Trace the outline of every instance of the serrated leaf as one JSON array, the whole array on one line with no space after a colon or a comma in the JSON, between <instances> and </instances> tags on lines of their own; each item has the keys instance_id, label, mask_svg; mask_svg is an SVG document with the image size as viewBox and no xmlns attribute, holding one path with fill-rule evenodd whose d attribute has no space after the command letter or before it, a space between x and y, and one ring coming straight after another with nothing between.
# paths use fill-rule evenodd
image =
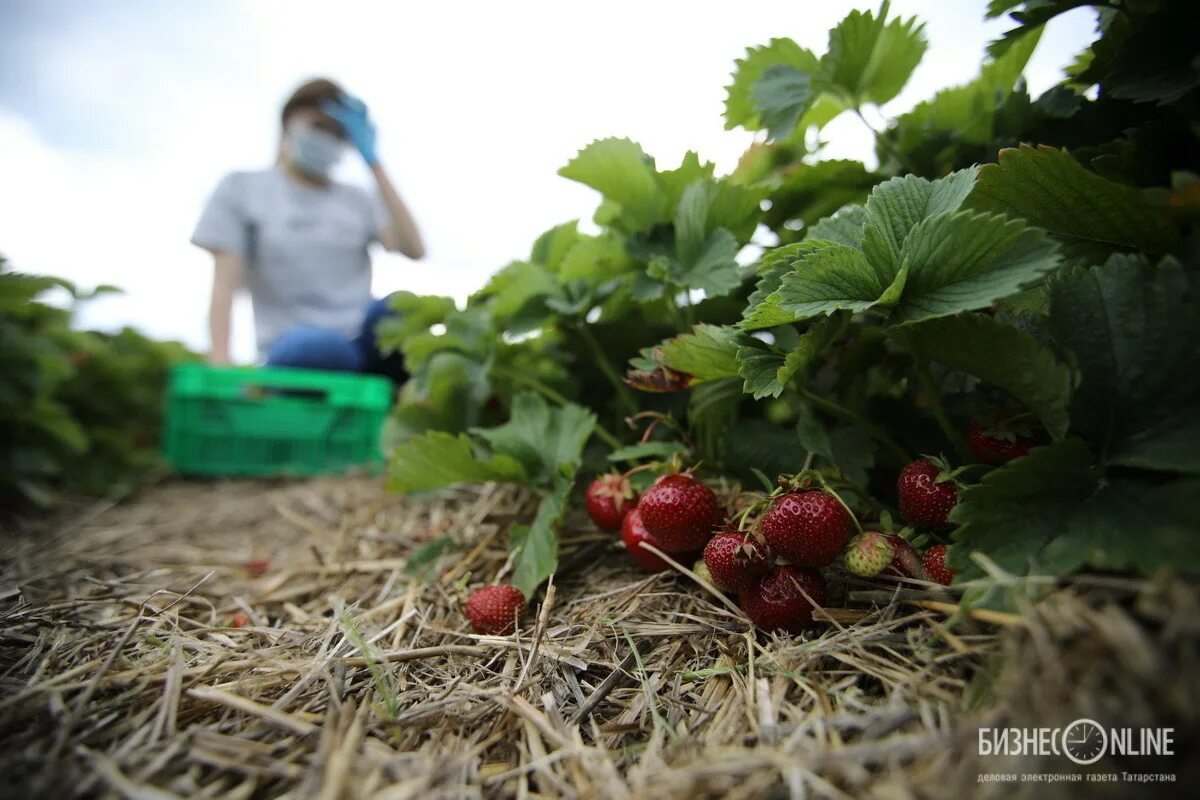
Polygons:
<instances>
[{"instance_id":1,"label":"serrated leaf","mask_svg":"<svg viewBox=\"0 0 1200 800\"><path fill-rule=\"evenodd\" d=\"M551 408L541 396L530 392L524 392L514 396L510 420L506 424L492 428L475 428L470 431L488 442L496 453L510 456L520 462L532 485L546 485L565 468L574 469L579 463L584 445L594 429L596 418L590 411L574 404Z\"/></svg>"},{"instance_id":2,"label":"serrated leaf","mask_svg":"<svg viewBox=\"0 0 1200 800\"><path fill-rule=\"evenodd\" d=\"M554 294L558 289L559 284L554 275L542 263L522 262L518 261L509 264L492 275L487 284L477 293L476 297L491 297L490 309L497 317L506 318L516 314L532 299Z\"/></svg>"},{"instance_id":3,"label":"serrated leaf","mask_svg":"<svg viewBox=\"0 0 1200 800\"><path fill-rule=\"evenodd\" d=\"M927 218L914 227L904 241L901 258L908 275L901 299L896 305L889 322L908 323L988 306L993 300L1015 293L1058 265L1058 247L1040 231L1018 220L996 215L961 211Z\"/></svg>"},{"instance_id":4,"label":"serrated leaf","mask_svg":"<svg viewBox=\"0 0 1200 800\"><path fill-rule=\"evenodd\" d=\"M668 212L667 199L658 181L654 165L639 145L627 139L610 138L595 141L583 149L565 166L558 171L561 176L583 183L597 190L609 201L619 205L621 217L629 230L646 230L665 219Z\"/></svg>"},{"instance_id":5,"label":"serrated leaf","mask_svg":"<svg viewBox=\"0 0 1200 800\"><path fill-rule=\"evenodd\" d=\"M727 229L719 228L709 234L695 260L685 269L680 277L679 286L690 289L702 289L709 298L727 295L742 284L741 270L736 261L737 254L740 248L736 239Z\"/></svg>"},{"instance_id":6,"label":"serrated leaf","mask_svg":"<svg viewBox=\"0 0 1200 800\"><path fill-rule=\"evenodd\" d=\"M801 118L810 106L814 97L811 84L812 73L782 64L776 64L766 69L760 78L753 85L751 95L762 122L767 128L771 138L778 140L788 138L796 128Z\"/></svg>"},{"instance_id":7,"label":"serrated leaf","mask_svg":"<svg viewBox=\"0 0 1200 800\"><path fill-rule=\"evenodd\" d=\"M856 107L866 103L883 104L898 94L922 59L927 45L923 33L923 25L914 18L886 20L890 4L884 1L877 15L870 12L852 11L830 31L828 50L821 59L819 77L821 84L843 98L848 106Z\"/></svg>"},{"instance_id":8,"label":"serrated leaf","mask_svg":"<svg viewBox=\"0 0 1200 800\"><path fill-rule=\"evenodd\" d=\"M1022 217L1060 237L1161 253L1169 249L1177 237L1177 232L1159 204L1146 192L1111 181L1087 171L1064 151L1047 146L1031 147L1023 144L1017 149L1001 149L997 163L982 166L969 202L973 207Z\"/></svg>"},{"instance_id":9,"label":"serrated leaf","mask_svg":"<svg viewBox=\"0 0 1200 800\"><path fill-rule=\"evenodd\" d=\"M858 249L827 242L818 242L820 246L796 259L794 270L782 276L779 289L764 301L764 306L776 306L780 311L792 313L791 322L839 310L862 311L879 304L890 304L900 297L906 278L904 270L889 275L887 268L877 270Z\"/></svg>"},{"instance_id":10,"label":"serrated leaf","mask_svg":"<svg viewBox=\"0 0 1200 800\"><path fill-rule=\"evenodd\" d=\"M803 222L806 228L801 230L804 238L816 239L830 237L812 233L813 229L825 222L827 226L841 211L865 200L872 187L878 183L880 177L867 170L861 162L850 160L827 160L812 164L800 164L787 168L778 184L770 194L770 207L762 212L762 222L783 236L790 235L797 222ZM831 240L858 246L861 242L861 226L864 218L858 218L859 234L853 243L839 238ZM841 235L846 233L845 227L854 215L851 211L838 230Z\"/></svg>"},{"instance_id":11,"label":"serrated leaf","mask_svg":"<svg viewBox=\"0 0 1200 800\"><path fill-rule=\"evenodd\" d=\"M581 237L577 229L577 220L572 220L554 227L546 231L538 237L533 246L530 257L530 261L543 265L553 272L557 271L563 259L567 253Z\"/></svg>"},{"instance_id":12,"label":"serrated leaf","mask_svg":"<svg viewBox=\"0 0 1200 800\"><path fill-rule=\"evenodd\" d=\"M880 184L873 189L866 203L867 218L864 224L862 249L870 262L881 267L890 266L894 274L900 268L903 244L909 233L918 223L930 217L958 210L971 191L975 181L976 168L968 168L934 181L911 175L894 178Z\"/></svg>"},{"instance_id":13,"label":"serrated leaf","mask_svg":"<svg viewBox=\"0 0 1200 800\"><path fill-rule=\"evenodd\" d=\"M577 239L563 257L558 270L559 280L563 282L582 280L591 285L598 285L615 277L632 271L635 267L635 263L628 255L622 242L613 236L603 235L595 237L584 237Z\"/></svg>"},{"instance_id":14,"label":"serrated leaf","mask_svg":"<svg viewBox=\"0 0 1200 800\"><path fill-rule=\"evenodd\" d=\"M1070 369L1055 358L1053 352L1039 344L1033 337L1015 328L980 314L961 314L916 324L907 330L920 353L925 357L967 372L994 386L1005 390L1037 416L1051 435L1059 439L1066 434L1072 378Z\"/></svg>"},{"instance_id":15,"label":"serrated leaf","mask_svg":"<svg viewBox=\"0 0 1200 800\"><path fill-rule=\"evenodd\" d=\"M820 220L808 230L806 240L812 241L823 240L858 248L862 247L864 227L867 219L866 207L862 205L848 205L840 209L833 214Z\"/></svg>"},{"instance_id":16,"label":"serrated leaf","mask_svg":"<svg viewBox=\"0 0 1200 800\"><path fill-rule=\"evenodd\" d=\"M736 355L739 373L745 379L744 390L757 400L766 397L778 397L786 385L799 372L806 369L844 330L847 319L844 315L836 315L816 320L808 330L797 338L796 343L790 350L785 351L752 340L741 345Z\"/></svg>"},{"instance_id":17,"label":"serrated leaf","mask_svg":"<svg viewBox=\"0 0 1200 800\"><path fill-rule=\"evenodd\" d=\"M1104 266L1069 271L1049 282L1051 333L1056 344L1073 358L1080 375L1072 406L1072 429L1095 445L1104 463L1157 470L1200 473L1200 316L1195 312L1200 298L1195 281L1171 259L1154 268L1130 257L1112 257Z\"/></svg>"},{"instance_id":18,"label":"serrated leaf","mask_svg":"<svg viewBox=\"0 0 1200 800\"><path fill-rule=\"evenodd\" d=\"M1109 570L1135 569L1147 574L1164 567L1182 570L1200 569L1200 549L1195 546L1196 529L1200 529L1200 482L1185 479L1167 483L1146 483L1130 477L1103 477L1093 465L1091 452L1082 440L1070 438L1035 450L985 476L979 485L964 489L949 518L958 525L947 563L959 572L958 579L972 579L984 573L970 557L972 551L980 551L1006 571L1016 574L1065 574L1085 566Z\"/></svg>"},{"instance_id":19,"label":"serrated leaf","mask_svg":"<svg viewBox=\"0 0 1200 800\"><path fill-rule=\"evenodd\" d=\"M725 128L731 130L741 125L749 130L759 130L764 126L753 96L754 86L768 69L777 65L788 66L811 74L816 72L820 62L816 56L790 39L778 38L770 40L767 45L749 48L745 56L736 61L732 84L726 87L727 95L725 102Z\"/></svg>"},{"instance_id":20,"label":"serrated leaf","mask_svg":"<svg viewBox=\"0 0 1200 800\"><path fill-rule=\"evenodd\" d=\"M400 492L410 492L442 488L461 483L479 483L491 481L529 483L529 477L521 462L506 454L497 453L485 458L478 456L471 441L465 434L453 435L443 432L433 431L399 444L394 449L390 465L389 489Z\"/></svg>"},{"instance_id":21,"label":"serrated leaf","mask_svg":"<svg viewBox=\"0 0 1200 800\"><path fill-rule=\"evenodd\" d=\"M824 245L807 241L803 241L775 248L765 253L756 266L756 271L760 277L755 289L749 296L747 306L740 327L752 330L791 322L795 316L781 310L774 304L767 304L767 299L778 290L783 276L794 269L795 260L800 256Z\"/></svg>"},{"instance_id":22,"label":"serrated leaf","mask_svg":"<svg viewBox=\"0 0 1200 800\"><path fill-rule=\"evenodd\" d=\"M380 349L386 354L400 350L405 339L418 333L428 332L431 326L442 322L457 309L453 298L434 296L419 296L407 291L395 292L389 299L387 305L397 313L385 315L377 324L375 332Z\"/></svg>"},{"instance_id":23,"label":"serrated leaf","mask_svg":"<svg viewBox=\"0 0 1200 800\"><path fill-rule=\"evenodd\" d=\"M796 427L796 432L799 443L806 451L831 463L834 461L833 446L824 424L817 418L812 409L806 402L797 406L796 413L797 418Z\"/></svg>"},{"instance_id":24,"label":"serrated leaf","mask_svg":"<svg viewBox=\"0 0 1200 800\"><path fill-rule=\"evenodd\" d=\"M657 349L656 354L660 363L673 370L692 376L693 383L730 377L738 374L736 358L738 346L732 329L708 324L697 324L690 332L664 341Z\"/></svg>"},{"instance_id":25,"label":"serrated leaf","mask_svg":"<svg viewBox=\"0 0 1200 800\"><path fill-rule=\"evenodd\" d=\"M510 552L517 552L513 565L512 584L528 598L532 597L538 586L557 570L558 552L558 530L561 524L573 481L563 476L558 476L551 492L542 498L532 526L514 526L510 534L509 545Z\"/></svg>"}]
</instances>

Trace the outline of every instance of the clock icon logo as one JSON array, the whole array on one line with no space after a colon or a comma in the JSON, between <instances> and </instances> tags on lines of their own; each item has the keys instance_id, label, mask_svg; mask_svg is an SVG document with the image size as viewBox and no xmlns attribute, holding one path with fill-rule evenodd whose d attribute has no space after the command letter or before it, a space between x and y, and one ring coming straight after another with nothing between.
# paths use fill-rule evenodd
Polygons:
<instances>
[{"instance_id":1,"label":"clock icon logo","mask_svg":"<svg viewBox=\"0 0 1200 800\"><path fill-rule=\"evenodd\" d=\"M1071 723L1062 731L1062 747L1065 754L1076 764L1087 765L1096 762L1105 754L1107 746L1107 733L1098 723L1091 719L1081 718Z\"/></svg>"}]
</instances>

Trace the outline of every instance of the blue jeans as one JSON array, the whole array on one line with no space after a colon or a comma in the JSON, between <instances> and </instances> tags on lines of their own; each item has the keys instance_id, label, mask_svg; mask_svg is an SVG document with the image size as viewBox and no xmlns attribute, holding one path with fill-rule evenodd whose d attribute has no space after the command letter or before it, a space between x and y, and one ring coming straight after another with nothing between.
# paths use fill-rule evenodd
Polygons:
<instances>
[{"instance_id":1,"label":"blue jeans","mask_svg":"<svg viewBox=\"0 0 1200 800\"><path fill-rule=\"evenodd\" d=\"M362 325L357 336L350 340L337 331L311 326L298 326L279 337L267 351L267 366L293 367L339 371L365 372L387 376L399 385L408 378L401 353L392 353L385 357L379 351L375 333L377 322L394 312L388 305L390 297L371 301L367 307Z\"/></svg>"}]
</instances>

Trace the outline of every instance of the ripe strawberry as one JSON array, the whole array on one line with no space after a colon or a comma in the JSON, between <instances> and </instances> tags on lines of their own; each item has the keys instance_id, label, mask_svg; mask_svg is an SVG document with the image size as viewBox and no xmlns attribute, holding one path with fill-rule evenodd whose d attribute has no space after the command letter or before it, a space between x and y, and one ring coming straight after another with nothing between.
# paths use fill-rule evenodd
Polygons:
<instances>
[{"instance_id":1,"label":"ripe strawberry","mask_svg":"<svg viewBox=\"0 0 1200 800\"><path fill-rule=\"evenodd\" d=\"M516 623L524 612L525 598L521 591L508 584L497 584L477 588L469 597L465 606L465 613L473 628L478 633L492 635L507 635L515 630Z\"/></svg>"},{"instance_id":2,"label":"ripe strawberry","mask_svg":"<svg viewBox=\"0 0 1200 800\"><path fill-rule=\"evenodd\" d=\"M819 489L789 493L779 496L760 520L761 529L768 546L773 552L798 565L819 567L831 564L842 551L854 530L854 522L850 515L837 499L828 493Z\"/></svg>"},{"instance_id":3,"label":"ripe strawberry","mask_svg":"<svg viewBox=\"0 0 1200 800\"><path fill-rule=\"evenodd\" d=\"M826 598L826 585L819 572L811 568L785 565L777 567L749 588L741 593L739 598L741 607L756 626L765 630L781 629L793 633L798 633L811 622L814 608L823 604ZM801 592L800 587L812 600L811 604Z\"/></svg>"},{"instance_id":4,"label":"ripe strawberry","mask_svg":"<svg viewBox=\"0 0 1200 800\"><path fill-rule=\"evenodd\" d=\"M237 628L242 628L251 624L251 618L244 612L238 611L231 617L230 627Z\"/></svg>"},{"instance_id":5,"label":"ripe strawberry","mask_svg":"<svg viewBox=\"0 0 1200 800\"><path fill-rule=\"evenodd\" d=\"M698 550L704 546L717 526L723 521L724 515L712 490L686 473L662 476L643 494L637 506L646 529L664 552L679 553Z\"/></svg>"},{"instance_id":6,"label":"ripe strawberry","mask_svg":"<svg viewBox=\"0 0 1200 800\"><path fill-rule=\"evenodd\" d=\"M907 519L915 524L937 526L946 524L948 514L957 502L957 486L951 478L938 479L946 471L928 459L922 458L912 462L902 469L897 480L897 488L900 512Z\"/></svg>"},{"instance_id":7,"label":"ripe strawberry","mask_svg":"<svg viewBox=\"0 0 1200 800\"><path fill-rule=\"evenodd\" d=\"M1026 454L1039 443L1032 433L1030 426L1003 420L983 421L976 419L971 422L968 433L968 445L973 454L984 464L1000 465Z\"/></svg>"},{"instance_id":8,"label":"ripe strawberry","mask_svg":"<svg viewBox=\"0 0 1200 800\"><path fill-rule=\"evenodd\" d=\"M771 563L764 549L743 533L732 531L725 531L716 534L705 546L703 557L713 584L723 590L733 592L741 591L748 588L770 569Z\"/></svg>"},{"instance_id":9,"label":"ripe strawberry","mask_svg":"<svg viewBox=\"0 0 1200 800\"><path fill-rule=\"evenodd\" d=\"M853 540L845 552L844 561L847 568L853 574L865 577L872 577L879 574L891 564L897 552L886 534L874 531L867 531Z\"/></svg>"},{"instance_id":10,"label":"ripe strawberry","mask_svg":"<svg viewBox=\"0 0 1200 800\"><path fill-rule=\"evenodd\" d=\"M924 579L925 575L921 562L921 558L914 548L900 536L888 533L887 537L893 548L894 554L892 559L885 571L889 574L893 574L916 579Z\"/></svg>"},{"instance_id":11,"label":"ripe strawberry","mask_svg":"<svg viewBox=\"0 0 1200 800\"><path fill-rule=\"evenodd\" d=\"M636 494L626 478L617 474L605 474L595 479L587 488L585 495L586 508L591 519L601 530L614 531L619 529L626 514L636 506L637 502Z\"/></svg>"},{"instance_id":12,"label":"ripe strawberry","mask_svg":"<svg viewBox=\"0 0 1200 800\"><path fill-rule=\"evenodd\" d=\"M946 566L945 559L947 549L946 545L938 544L928 548L923 557L923 567L930 580L945 585L950 585L953 581L955 573Z\"/></svg>"},{"instance_id":13,"label":"ripe strawberry","mask_svg":"<svg viewBox=\"0 0 1200 800\"><path fill-rule=\"evenodd\" d=\"M622 538L627 550L641 569L646 572L659 572L671 569L671 565L655 554L639 546L640 542L645 541L665 551L660 542L649 534L642 520L640 511L636 508L625 515L621 528Z\"/></svg>"}]
</instances>

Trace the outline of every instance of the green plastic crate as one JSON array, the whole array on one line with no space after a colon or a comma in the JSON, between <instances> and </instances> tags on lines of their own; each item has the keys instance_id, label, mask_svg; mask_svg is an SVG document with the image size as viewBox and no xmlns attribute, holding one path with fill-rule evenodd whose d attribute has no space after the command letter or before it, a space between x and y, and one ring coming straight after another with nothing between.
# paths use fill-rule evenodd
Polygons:
<instances>
[{"instance_id":1,"label":"green plastic crate","mask_svg":"<svg viewBox=\"0 0 1200 800\"><path fill-rule=\"evenodd\" d=\"M260 476L325 474L363 466L377 469L383 465L379 437L394 394L391 381L379 376L300 369L218 367L190 363L173 369L167 399L163 456L180 474Z\"/></svg>"}]
</instances>

